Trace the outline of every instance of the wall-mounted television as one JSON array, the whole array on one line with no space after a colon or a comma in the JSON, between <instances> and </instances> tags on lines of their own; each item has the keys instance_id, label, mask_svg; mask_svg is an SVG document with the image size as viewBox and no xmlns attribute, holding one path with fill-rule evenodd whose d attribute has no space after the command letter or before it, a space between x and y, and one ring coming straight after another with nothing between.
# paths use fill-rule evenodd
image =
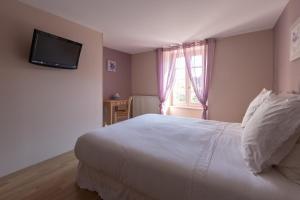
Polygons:
<instances>
[{"instance_id":1,"label":"wall-mounted television","mask_svg":"<svg viewBox=\"0 0 300 200\"><path fill-rule=\"evenodd\" d=\"M33 36L31 48L29 62L34 64L46 66L51 67L69 69L77 69L78 64L82 46L82 44L48 33L35 29L33 33Z\"/></svg>"}]
</instances>

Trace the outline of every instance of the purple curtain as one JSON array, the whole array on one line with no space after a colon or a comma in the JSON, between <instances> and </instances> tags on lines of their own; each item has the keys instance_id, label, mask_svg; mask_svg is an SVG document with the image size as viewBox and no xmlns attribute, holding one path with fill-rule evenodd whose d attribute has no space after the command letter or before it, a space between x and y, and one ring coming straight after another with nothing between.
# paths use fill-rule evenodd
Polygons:
<instances>
[{"instance_id":1,"label":"purple curtain","mask_svg":"<svg viewBox=\"0 0 300 200\"><path fill-rule=\"evenodd\" d=\"M176 58L178 54L178 49L173 48L175 49L158 49L157 52L157 67L158 87L160 104L160 108L161 114L166 114L167 109L166 102L166 101L170 94L174 84L175 74L175 68Z\"/></svg>"},{"instance_id":2,"label":"purple curtain","mask_svg":"<svg viewBox=\"0 0 300 200\"><path fill-rule=\"evenodd\" d=\"M209 87L211 76L214 58L215 44L215 39L206 39L208 40L183 45L183 51L186 63L187 70L195 93L199 101L203 107L203 111L202 118L207 120L208 116L208 103L207 105L208 97ZM202 64L202 68L197 68L196 65L199 64L199 59Z\"/></svg>"}]
</instances>

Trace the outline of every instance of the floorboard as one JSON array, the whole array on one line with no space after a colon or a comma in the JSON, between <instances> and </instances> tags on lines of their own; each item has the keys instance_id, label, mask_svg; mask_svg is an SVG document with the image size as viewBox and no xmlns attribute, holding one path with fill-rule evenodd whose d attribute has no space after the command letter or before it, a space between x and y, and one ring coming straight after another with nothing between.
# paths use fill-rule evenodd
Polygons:
<instances>
[{"instance_id":1,"label":"floorboard","mask_svg":"<svg viewBox=\"0 0 300 200\"><path fill-rule=\"evenodd\" d=\"M38 164L19 171L1 178L0 179L0 200L98 200L100 199L96 193L81 189L75 184L75 179L77 166L78 162L75 157L73 152L69 152L56 157Z\"/></svg>"}]
</instances>

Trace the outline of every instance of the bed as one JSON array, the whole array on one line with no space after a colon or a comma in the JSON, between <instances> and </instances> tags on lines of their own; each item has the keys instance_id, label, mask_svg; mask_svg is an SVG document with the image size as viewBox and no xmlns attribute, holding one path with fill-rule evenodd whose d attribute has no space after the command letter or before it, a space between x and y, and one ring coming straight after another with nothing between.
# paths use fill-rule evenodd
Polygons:
<instances>
[{"instance_id":1,"label":"bed","mask_svg":"<svg viewBox=\"0 0 300 200\"><path fill-rule=\"evenodd\" d=\"M255 175L249 171L243 160L240 149L242 127L237 123L231 123L151 114L147 114L103 128L99 128L80 137L77 141L75 148L75 154L79 161L77 179L77 183L80 188L96 191L104 200L202 200L214 200L218 199L227 200L239 199L248 200L266 199L279 200L299 200L300 194L300 186L288 180L275 170L271 169L260 175Z\"/></svg>"}]
</instances>

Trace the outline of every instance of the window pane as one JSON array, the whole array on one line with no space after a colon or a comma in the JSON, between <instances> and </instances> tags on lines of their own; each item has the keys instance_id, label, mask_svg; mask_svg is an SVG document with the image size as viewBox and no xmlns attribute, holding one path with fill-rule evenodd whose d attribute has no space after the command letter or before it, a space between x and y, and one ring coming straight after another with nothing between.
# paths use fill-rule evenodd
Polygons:
<instances>
[{"instance_id":1,"label":"window pane","mask_svg":"<svg viewBox=\"0 0 300 200\"><path fill-rule=\"evenodd\" d=\"M175 65L176 69L175 78L175 82L173 90L173 104L175 105L179 105L186 104L186 78L185 65L185 61L184 57L180 57L176 59L176 63Z\"/></svg>"},{"instance_id":2,"label":"window pane","mask_svg":"<svg viewBox=\"0 0 300 200\"><path fill-rule=\"evenodd\" d=\"M194 77L201 78L202 74L202 67L192 67L193 78Z\"/></svg>"},{"instance_id":3,"label":"window pane","mask_svg":"<svg viewBox=\"0 0 300 200\"><path fill-rule=\"evenodd\" d=\"M194 67L202 67L203 59L202 55L198 55L196 56L192 56L191 62L191 66Z\"/></svg>"},{"instance_id":4,"label":"window pane","mask_svg":"<svg viewBox=\"0 0 300 200\"><path fill-rule=\"evenodd\" d=\"M196 55L198 56L193 56L191 62L192 66L192 70L193 78L196 82L198 85L203 83L202 78L203 78L202 76L203 70L202 72L203 63L203 59L202 55ZM191 83L190 84L191 86L190 91L190 95L189 100L191 104L198 104L200 103L197 98Z\"/></svg>"},{"instance_id":5,"label":"window pane","mask_svg":"<svg viewBox=\"0 0 300 200\"><path fill-rule=\"evenodd\" d=\"M198 98L197 98L193 88L191 86L191 89L190 94L191 94L190 98L190 102L193 104L199 104Z\"/></svg>"},{"instance_id":6,"label":"window pane","mask_svg":"<svg viewBox=\"0 0 300 200\"><path fill-rule=\"evenodd\" d=\"M181 104L185 104L186 102L186 87L185 72L184 68L182 69L177 69L176 71L175 80L175 84L173 90L173 104L176 105Z\"/></svg>"},{"instance_id":7,"label":"window pane","mask_svg":"<svg viewBox=\"0 0 300 200\"><path fill-rule=\"evenodd\" d=\"M190 106L187 104L199 104L199 102L195 94L191 83L186 74L186 70L185 61L184 57L179 57L176 59L175 68L176 66L175 81L173 91L173 105L179 105ZM200 56L193 56L191 61L192 67L192 74L195 76L197 84L201 84L202 83L201 78L202 80L202 55L198 55ZM186 84L189 82L187 86Z\"/></svg>"},{"instance_id":8,"label":"window pane","mask_svg":"<svg viewBox=\"0 0 300 200\"><path fill-rule=\"evenodd\" d=\"M180 57L176 59L175 67L178 69L184 69L185 67L185 61L184 57Z\"/></svg>"}]
</instances>

